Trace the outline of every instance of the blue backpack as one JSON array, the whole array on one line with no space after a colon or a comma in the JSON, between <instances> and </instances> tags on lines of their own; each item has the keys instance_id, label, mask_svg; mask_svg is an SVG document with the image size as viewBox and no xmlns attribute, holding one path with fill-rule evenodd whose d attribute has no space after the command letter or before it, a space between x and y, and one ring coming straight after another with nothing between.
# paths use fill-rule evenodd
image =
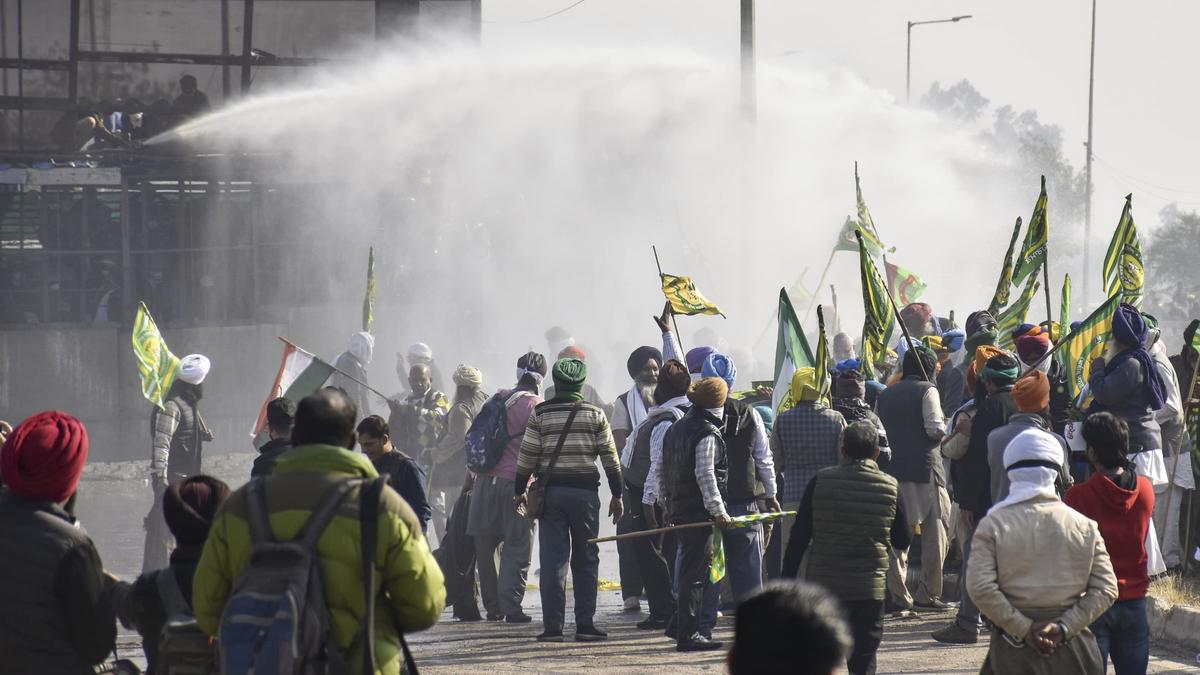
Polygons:
<instances>
[{"instance_id":1,"label":"blue backpack","mask_svg":"<svg viewBox=\"0 0 1200 675\"><path fill-rule=\"evenodd\" d=\"M500 393L496 394L483 405L470 426L465 437L466 468L475 473L489 471L498 464L512 438L508 430L507 411L520 397L531 394L525 391L515 391L506 400Z\"/></svg>"}]
</instances>

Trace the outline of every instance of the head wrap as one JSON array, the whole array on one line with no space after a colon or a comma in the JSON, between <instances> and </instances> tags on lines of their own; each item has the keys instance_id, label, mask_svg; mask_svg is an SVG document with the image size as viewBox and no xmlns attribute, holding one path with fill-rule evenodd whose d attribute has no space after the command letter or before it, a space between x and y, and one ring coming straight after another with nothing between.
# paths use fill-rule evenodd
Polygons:
<instances>
[{"instance_id":1,"label":"head wrap","mask_svg":"<svg viewBox=\"0 0 1200 675\"><path fill-rule=\"evenodd\" d=\"M833 396L837 398L854 398L865 399L865 383L863 375L857 370L838 371L834 376L832 385L833 391Z\"/></svg>"},{"instance_id":2,"label":"head wrap","mask_svg":"<svg viewBox=\"0 0 1200 675\"><path fill-rule=\"evenodd\" d=\"M992 345L982 345L975 353L973 361L966 374L967 392L969 393L975 390L976 386L978 373L983 370L988 360L994 356L1006 353L1005 351Z\"/></svg>"},{"instance_id":3,"label":"head wrap","mask_svg":"<svg viewBox=\"0 0 1200 675\"><path fill-rule=\"evenodd\" d=\"M770 400L754 406L755 411L759 413L761 419L768 434L770 434L773 429L775 418L775 414L770 404Z\"/></svg>"},{"instance_id":4,"label":"head wrap","mask_svg":"<svg viewBox=\"0 0 1200 675\"><path fill-rule=\"evenodd\" d=\"M836 363L834 369L836 373L840 373L848 371L861 371L861 360L856 358L842 360Z\"/></svg>"},{"instance_id":5,"label":"head wrap","mask_svg":"<svg viewBox=\"0 0 1200 675\"><path fill-rule=\"evenodd\" d=\"M369 364L372 358L374 346L374 338L370 333L364 332L358 332L351 335L350 339L349 350L352 356L360 362L364 366Z\"/></svg>"},{"instance_id":6,"label":"head wrap","mask_svg":"<svg viewBox=\"0 0 1200 675\"><path fill-rule=\"evenodd\" d=\"M453 382L458 386L481 387L483 383L483 376L481 371L477 368L464 364L460 364L456 369L452 376Z\"/></svg>"},{"instance_id":7,"label":"head wrap","mask_svg":"<svg viewBox=\"0 0 1200 675\"><path fill-rule=\"evenodd\" d=\"M517 363L516 378L518 384L527 374L535 380L539 386L542 382L546 373L546 359L539 353L530 351L518 359Z\"/></svg>"},{"instance_id":8,"label":"head wrap","mask_svg":"<svg viewBox=\"0 0 1200 675\"><path fill-rule=\"evenodd\" d=\"M576 345L572 344L564 348L557 353L557 358L573 358L586 362L586 354L584 350Z\"/></svg>"},{"instance_id":9,"label":"head wrap","mask_svg":"<svg viewBox=\"0 0 1200 675\"><path fill-rule=\"evenodd\" d=\"M432 361L433 357L433 352L430 346L420 341L409 346L407 350L407 354L410 362L415 363L428 363Z\"/></svg>"},{"instance_id":10,"label":"head wrap","mask_svg":"<svg viewBox=\"0 0 1200 675\"><path fill-rule=\"evenodd\" d=\"M708 356L716 351L714 348L707 346L699 346L693 348L686 353L685 358L686 364L690 373L700 373L704 363Z\"/></svg>"},{"instance_id":11,"label":"head wrap","mask_svg":"<svg viewBox=\"0 0 1200 675\"><path fill-rule=\"evenodd\" d=\"M685 366L677 360L672 359L665 362L660 369L655 392L655 403L660 405L671 399L687 394L691 379Z\"/></svg>"},{"instance_id":12,"label":"head wrap","mask_svg":"<svg viewBox=\"0 0 1200 675\"><path fill-rule=\"evenodd\" d=\"M713 409L723 407L727 399L728 393L728 386L723 379L716 377L703 377L692 383L687 395L690 401L695 405L705 409Z\"/></svg>"},{"instance_id":13,"label":"head wrap","mask_svg":"<svg viewBox=\"0 0 1200 675\"><path fill-rule=\"evenodd\" d=\"M1161 410L1167 400L1167 391L1158 370L1146 348L1148 329L1145 321L1135 306L1123 302L1115 311L1112 321L1112 330L1113 338L1126 348L1106 363L1105 373L1111 373L1129 359L1137 360L1140 364L1147 396L1152 410Z\"/></svg>"},{"instance_id":14,"label":"head wrap","mask_svg":"<svg viewBox=\"0 0 1200 675\"><path fill-rule=\"evenodd\" d=\"M923 345L913 347L906 352L902 368L904 377L915 377L933 381L937 362L937 358L933 351Z\"/></svg>"},{"instance_id":15,"label":"head wrap","mask_svg":"<svg viewBox=\"0 0 1200 675\"><path fill-rule=\"evenodd\" d=\"M946 331L941 337L942 342L945 349L950 352L955 352L963 348L965 340L965 332L961 329L956 328Z\"/></svg>"},{"instance_id":16,"label":"head wrap","mask_svg":"<svg viewBox=\"0 0 1200 675\"><path fill-rule=\"evenodd\" d=\"M1016 380L1020 373L1019 365L1013 357L1006 353L1002 353L989 358L979 374L979 379L990 381L999 386L1011 384Z\"/></svg>"},{"instance_id":17,"label":"head wrap","mask_svg":"<svg viewBox=\"0 0 1200 675\"><path fill-rule=\"evenodd\" d=\"M1151 348L1161 340L1161 330L1159 322L1156 317L1151 314L1143 312L1142 316L1147 328L1148 335L1147 338L1147 349Z\"/></svg>"},{"instance_id":18,"label":"head wrap","mask_svg":"<svg viewBox=\"0 0 1200 675\"><path fill-rule=\"evenodd\" d=\"M941 355L948 354L951 350L947 348L944 344L941 336L925 336L921 338L921 343L936 354Z\"/></svg>"},{"instance_id":19,"label":"head wrap","mask_svg":"<svg viewBox=\"0 0 1200 675\"><path fill-rule=\"evenodd\" d=\"M587 366L583 361L567 358L569 359L559 359L554 365L552 371L552 377L556 388L555 393L557 397L568 396L579 399L587 374Z\"/></svg>"},{"instance_id":20,"label":"head wrap","mask_svg":"<svg viewBox=\"0 0 1200 675\"><path fill-rule=\"evenodd\" d=\"M551 353L557 354L567 347L574 345L575 341L565 329L559 326L553 326L545 332L544 336L550 348Z\"/></svg>"},{"instance_id":21,"label":"head wrap","mask_svg":"<svg viewBox=\"0 0 1200 675\"><path fill-rule=\"evenodd\" d=\"M30 417L17 426L8 437L0 451L0 479L15 494L30 501L63 502L74 493L88 456L88 437L86 429L78 419L64 412L46 411Z\"/></svg>"},{"instance_id":22,"label":"head wrap","mask_svg":"<svg viewBox=\"0 0 1200 675\"><path fill-rule=\"evenodd\" d=\"M1016 435L1006 447L1003 453L1003 461L1010 483L1010 489L1007 497L992 507L990 512L1037 498L1053 498L1057 496L1055 486L1064 458L1062 445L1053 435L1040 429L1030 428Z\"/></svg>"},{"instance_id":23,"label":"head wrap","mask_svg":"<svg viewBox=\"0 0 1200 675\"><path fill-rule=\"evenodd\" d=\"M1012 397L1020 412L1027 413L1040 413L1047 409L1049 405L1050 389L1047 375L1038 369L1019 379L1014 386L1012 392Z\"/></svg>"},{"instance_id":24,"label":"head wrap","mask_svg":"<svg viewBox=\"0 0 1200 675\"><path fill-rule=\"evenodd\" d=\"M972 354L979 347L985 345L995 345L998 338L998 328L995 318L986 310L980 310L969 315L965 324L965 334L964 347L968 354Z\"/></svg>"},{"instance_id":25,"label":"head wrap","mask_svg":"<svg viewBox=\"0 0 1200 675\"><path fill-rule=\"evenodd\" d=\"M182 358L179 363L177 376L179 380L189 384L198 385L202 384L210 370L211 366L210 360L205 356L198 354L192 354Z\"/></svg>"},{"instance_id":26,"label":"head wrap","mask_svg":"<svg viewBox=\"0 0 1200 675\"><path fill-rule=\"evenodd\" d=\"M1182 352L1185 354L1196 351L1191 347L1194 341L1195 335L1200 328L1200 319L1193 319L1186 328L1183 335L1184 341L1184 346Z\"/></svg>"},{"instance_id":27,"label":"head wrap","mask_svg":"<svg viewBox=\"0 0 1200 675\"><path fill-rule=\"evenodd\" d=\"M1047 353L1052 345L1049 336L1040 331L1036 333L1028 333L1015 339L1016 350L1019 358L1025 364L1031 366Z\"/></svg>"},{"instance_id":28,"label":"head wrap","mask_svg":"<svg viewBox=\"0 0 1200 675\"><path fill-rule=\"evenodd\" d=\"M790 385L790 390L792 397L795 402L812 402L817 400L819 396L819 392L816 381L816 373L814 368L807 367L798 369L793 374Z\"/></svg>"},{"instance_id":29,"label":"head wrap","mask_svg":"<svg viewBox=\"0 0 1200 675\"><path fill-rule=\"evenodd\" d=\"M627 360L627 372L631 378L636 378L639 373L646 365L648 361L654 360L661 366L663 358L661 351L655 347L649 346L640 346L632 352Z\"/></svg>"},{"instance_id":30,"label":"head wrap","mask_svg":"<svg viewBox=\"0 0 1200 675\"><path fill-rule=\"evenodd\" d=\"M181 545L202 545L206 539L214 517L219 507L230 494L230 489L225 483L213 477L205 475L199 475L169 484L163 495L162 505L164 518L170 531Z\"/></svg>"},{"instance_id":31,"label":"head wrap","mask_svg":"<svg viewBox=\"0 0 1200 675\"><path fill-rule=\"evenodd\" d=\"M993 316L986 310L981 310L973 312L968 316L964 326L967 337L989 328L996 328L998 324Z\"/></svg>"},{"instance_id":32,"label":"head wrap","mask_svg":"<svg viewBox=\"0 0 1200 675\"><path fill-rule=\"evenodd\" d=\"M707 357L702 365L701 372L702 377L719 377L726 381L727 386L732 389L737 376L737 371L734 361L726 355L714 352Z\"/></svg>"},{"instance_id":33,"label":"head wrap","mask_svg":"<svg viewBox=\"0 0 1200 675\"><path fill-rule=\"evenodd\" d=\"M1027 335L1035 336L1040 334L1043 332L1040 326L1032 323L1024 323L1012 330L1011 335L1014 341L1018 338Z\"/></svg>"}]
</instances>

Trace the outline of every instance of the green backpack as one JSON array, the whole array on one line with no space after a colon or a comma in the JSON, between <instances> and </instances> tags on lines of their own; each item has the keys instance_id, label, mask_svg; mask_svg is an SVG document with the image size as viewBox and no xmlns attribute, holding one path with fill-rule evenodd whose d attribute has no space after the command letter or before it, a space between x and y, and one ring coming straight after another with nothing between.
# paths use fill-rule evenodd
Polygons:
<instances>
[{"instance_id":1,"label":"green backpack","mask_svg":"<svg viewBox=\"0 0 1200 675\"><path fill-rule=\"evenodd\" d=\"M173 570L167 567L156 575L156 585L167 619L159 635L158 648L153 675L213 675L217 673L217 653L214 641L197 625L194 615L180 589Z\"/></svg>"}]
</instances>

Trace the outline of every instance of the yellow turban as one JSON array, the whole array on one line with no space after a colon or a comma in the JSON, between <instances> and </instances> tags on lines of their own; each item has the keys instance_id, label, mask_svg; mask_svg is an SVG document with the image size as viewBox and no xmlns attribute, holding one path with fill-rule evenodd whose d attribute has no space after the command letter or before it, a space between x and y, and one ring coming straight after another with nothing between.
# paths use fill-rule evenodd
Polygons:
<instances>
[{"instance_id":1,"label":"yellow turban","mask_svg":"<svg viewBox=\"0 0 1200 675\"><path fill-rule=\"evenodd\" d=\"M794 401L799 402L809 402L816 401L819 396L819 392L816 381L816 372L814 368L809 367L796 370L792 377L790 388L790 392Z\"/></svg>"}]
</instances>

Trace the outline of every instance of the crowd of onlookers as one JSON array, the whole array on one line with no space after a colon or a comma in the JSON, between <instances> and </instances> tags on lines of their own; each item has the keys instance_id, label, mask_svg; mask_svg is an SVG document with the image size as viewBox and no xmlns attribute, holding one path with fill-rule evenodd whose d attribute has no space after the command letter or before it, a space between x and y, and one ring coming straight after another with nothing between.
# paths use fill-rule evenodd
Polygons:
<instances>
[{"instance_id":1,"label":"crowd of onlookers","mask_svg":"<svg viewBox=\"0 0 1200 675\"><path fill-rule=\"evenodd\" d=\"M179 78L180 92L172 102L163 97L148 104L135 98L121 98L93 103L83 101L74 109L66 112L53 127L50 133L52 147L59 151L73 153L118 148L132 148L157 135L187 121L203 115L211 110L207 95L199 90L196 78L188 73Z\"/></svg>"}]
</instances>

